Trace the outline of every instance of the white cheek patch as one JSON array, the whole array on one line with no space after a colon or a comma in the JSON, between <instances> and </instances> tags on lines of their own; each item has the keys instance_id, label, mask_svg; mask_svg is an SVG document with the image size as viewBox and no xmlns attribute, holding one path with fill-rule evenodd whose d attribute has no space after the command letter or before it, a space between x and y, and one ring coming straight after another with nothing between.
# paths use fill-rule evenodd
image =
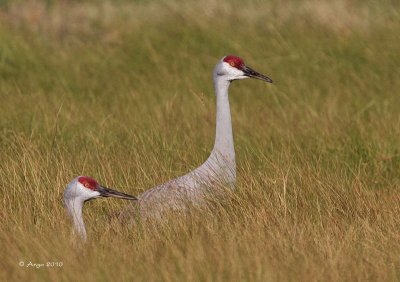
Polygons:
<instances>
[{"instance_id":1,"label":"white cheek patch","mask_svg":"<svg viewBox=\"0 0 400 282\"><path fill-rule=\"evenodd\" d=\"M244 72L235 68L232 68L232 75L237 76L243 76L244 74Z\"/></svg>"},{"instance_id":2,"label":"white cheek patch","mask_svg":"<svg viewBox=\"0 0 400 282\"><path fill-rule=\"evenodd\" d=\"M242 76L244 75L243 71L240 70L235 67L231 66L229 63L225 62L223 62L223 69L222 67L220 71L221 73L222 74L218 73L220 75L228 75L233 77Z\"/></svg>"},{"instance_id":3,"label":"white cheek patch","mask_svg":"<svg viewBox=\"0 0 400 282\"><path fill-rule=\"evenodd\" d=\"M88 199L100 196L100 193L98 191L94 191L86 187L80 183L78 182L77 186L76 187L78 190L79 195L83 197L84 199Z\"/></svg>"}]
</instances>

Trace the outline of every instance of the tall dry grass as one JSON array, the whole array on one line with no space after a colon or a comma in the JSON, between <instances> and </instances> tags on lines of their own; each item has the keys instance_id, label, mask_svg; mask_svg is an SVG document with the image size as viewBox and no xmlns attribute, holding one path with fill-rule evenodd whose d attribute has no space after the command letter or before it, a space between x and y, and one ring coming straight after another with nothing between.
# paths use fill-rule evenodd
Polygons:
<instances>
[{"instance_id":1,"label":"tall dry grass","mask_svg":"<svg viewBox=\"0 0 400 282\"><path fill-rule=\"evenodd\" d=\"M267 4L257 1L210 1L181 3L177 1L132 2L2 1L0 11L0 167L1 280L105 280L174 281L178 280L257 281L395 281L400 279L400 155L399 78L400 72L399 7L396 1L273 1ZM211 201L210 207L193 211L185 218L172 216L165 223L124 226L114 217L127 203L117 200L98 200L85 204L85 217L89 240L84 246L73 241L70 222L62 205L62 191L70 179L80 174L91 175L104 184L135 194L194 168L206 158L212 146L214 131L214 99L210 72L219 58L228 53L240 55L252 67L272 77L276 84L268 86L256 81L241 81L232 85L230 94L238 168L237 190L226 199ZM62 266L45 265L52 262L62 262Z\"/></svg>"}]
</instances>

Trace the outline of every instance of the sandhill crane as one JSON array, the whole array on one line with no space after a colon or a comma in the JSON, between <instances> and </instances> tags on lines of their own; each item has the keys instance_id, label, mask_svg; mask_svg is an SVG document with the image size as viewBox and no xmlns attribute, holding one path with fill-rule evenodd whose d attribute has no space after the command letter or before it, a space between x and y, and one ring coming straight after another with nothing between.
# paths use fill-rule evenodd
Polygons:
<instances>
[{"instance_id":1,"label":"sandhill crane","mask_svg":"<svg viewBox=\"0 0 400 282\"><path fill-rule=\"evenodd\" d=\"M64 203L67 210L73 221L75 231L80 235L83 240L86 240L86 231L82 216L82 211L84 203L89 200L101 197L114 197L122 199L133 200L137 200L137 198L133 196L120 192L114 190L100 185L92 178L85 176L78 176L71 181L67 186L64 191Z\"/></svg>"},{"instance_id":2,"label":"sandhill crane","mask_svg":"<svg viewBox=\"0 0 400 282\"><path fill-rule=\"evenodd\" d=\"M216 130L215 143L211 153L207 160L200 166L187 174L143 192L138 198L139 209L141 218L154 218L159 219L166 210L181 210L187 208L187 203L198 204L204 199L205 192L210 188L218 186L226 186L234 188L236 177L236 170L235 155L229 102L228 93L228 89L232 81L248 78L253 78L262 80L266 82L273 83L269 77L255 71L246 65L242 59L236 56L229 55L222 58L217 64L214 69L213 74L214 85L216 97ZM123 217L136 212L136 207L131 205L128 210L123 213Z\"/></svg>"}]
</instances>

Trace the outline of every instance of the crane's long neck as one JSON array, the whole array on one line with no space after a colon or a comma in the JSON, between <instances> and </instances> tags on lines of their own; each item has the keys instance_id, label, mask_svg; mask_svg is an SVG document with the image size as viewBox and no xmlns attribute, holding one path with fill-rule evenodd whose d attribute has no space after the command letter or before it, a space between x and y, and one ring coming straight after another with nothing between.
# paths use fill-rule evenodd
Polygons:
<instances>
[{"instance_id":1,"label":"crane's long neck","mask_svg":"<svg viewBox=\"0 0 400 282\"><path fill-rule=\"evenodd\" d=\"M218 170L219 175L221 172L225 178L226 177L227 182L234 183L236 178L236 172L235 155L233 138L231 117L229 101L228 90L230 82L225 80L214 78L214 85L216 93L216 133L214 146L210 156L207 162L212 164L212 168Z\"/></svg>"},{"instance_id":2,"label":"crane's long neck","mask_svg":"<svg viewBox=\"0 0 400 282\"><path fill-rule=\"evenodd\" d=\"M68 211L68 212L72 218L74 226L75 231L80 235L83 240L86 240L86 232L85 225L83 221L82 212L84 202L82 199L78 198L75 198L71 199L65 200L65 205Z\"/></svg>"},{"instance_id":3,"label":"crane's long neck","mask_svg":"<svg viewBox=\"0 0 400 282\"><path fill-rule=\"evenodd\" d=\"M229 101L228 90L230 82L228 81L215 79L214 83L216 94L216 131L215 142L213 150L213 153L217 153L227 158L228 161L234 160L235 156L233 138L231 117Z\"/></svg>"}]
</instances>

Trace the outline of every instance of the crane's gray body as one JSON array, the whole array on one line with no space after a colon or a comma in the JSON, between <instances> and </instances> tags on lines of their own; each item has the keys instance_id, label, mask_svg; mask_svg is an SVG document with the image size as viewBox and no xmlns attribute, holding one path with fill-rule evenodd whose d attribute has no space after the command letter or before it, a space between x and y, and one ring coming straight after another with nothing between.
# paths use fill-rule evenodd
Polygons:
<instances>
[{"instance_id":1,"label":"crane's gray body","mask_svg":"<svg viewBox=\"0 0 400 282\"><path fill-rule=\"evenodd\" d=\"M235 163L234 158L229 161L222 161L223 157L217 158L212 154L208 160L202 165L193 171L189 173L148 190L139 195L139 201L134 204L139 204L140 214L142 218L161 218L164 213L169 210L185 210L190 205L194 205L198 206L203 204L206 197L210 196L214 192L221 192L225 188L234 188L236 178Z\"/></svg>"}]
</instances>

